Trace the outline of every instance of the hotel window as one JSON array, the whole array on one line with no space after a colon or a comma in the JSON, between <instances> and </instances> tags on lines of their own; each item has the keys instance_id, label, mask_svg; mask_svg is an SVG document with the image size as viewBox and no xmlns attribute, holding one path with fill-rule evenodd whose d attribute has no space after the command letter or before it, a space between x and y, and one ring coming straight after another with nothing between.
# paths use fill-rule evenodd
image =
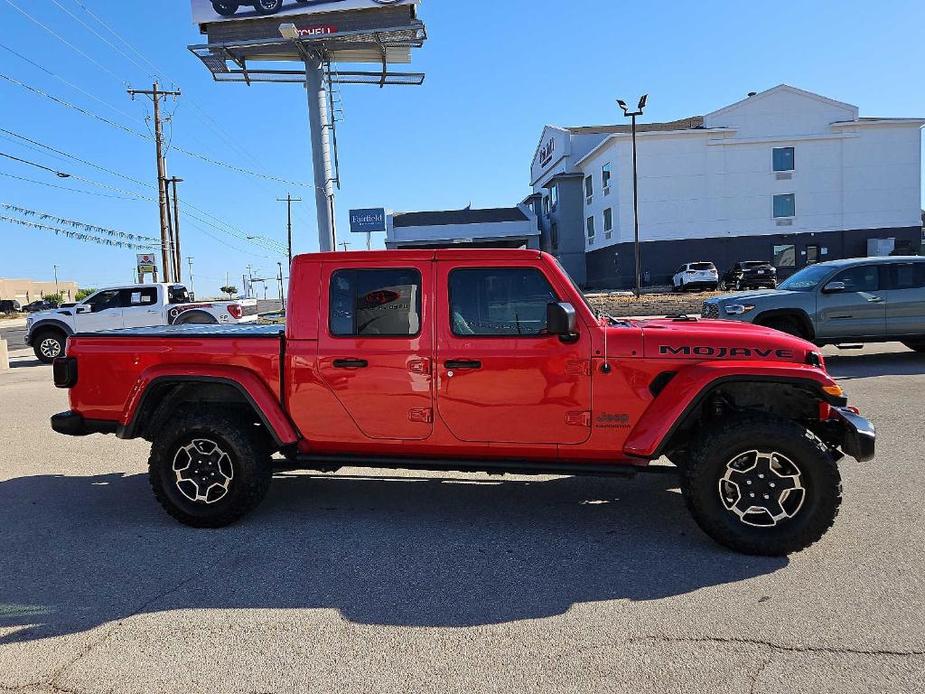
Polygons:
<instances>
[{"instance_id":1,"label":"hotel window","mask_svg":"<svg viewBox=\"0 0 925 694\"><path fill-rule=\"evenodd\" d=\"M795 216L795 194L782 194L773 196L773 218L791 218Z\"/></svg>"},{"instance_id":2,"label":"hotel window","mask_svg":"<svg viewBox=\"0 0 925 694\"><path fill-rule=\"evenodd\" d=\"M603 213L603 227L605 239L612 239L613 221L613 212L612 208L606 208Z\"/></svg>"},{"instance_id":3,"label":"hotel window","mask_svg":"<svg viewBox=\"0 0 925 694\"><path fill-rule=\"evenodd\" d=\"M605 163L602 168L602 186L604 190L605 195L609 193L609 189L612 176L612 169L610 163Z\"/></svg>"},{"instance_id":4,"label":"hotel window","mask_svg":"<svg viewBox=\"0 0 925 694\"><path fill-rule=\"evenodd\" d=\"M796 268L796 249L794 245L786 244L784 245L777 245L773 246L773 265L778 268Z\"/></svg>"},{"instance_id":5,"label":"hotel window","mask_svg":"<svg viewBox=\"0 0 925 694\"><path fill-rule=\"evenodd\" d=\"M587 218L586 226L587 230L587 235L589 243L593 243L595 236L595 220L593 216Z\"/></svg>"},{"instance_id":6,"label":"hotel window","mask_svg":"<svg viewBox=\"0 0 925 694\"><path fill-rule=\"evenodd\" d=\"M794 147L781 147L777 148L773 148L773 170L776 172L790 172L795 170L795 152Z\"/></svg>"},{"instance_id":7,"label":"hotel window","mask_svg":"<svg viewBox=\"0 0 925 694\"><path fill-rule=\"evenodd\" d=\"M593 196L594 191L593 184L593 176L587 176L584 181L586 198L590 201Z\"/></svg>"},{"instance_id":8,"label":"hotel window","mask_svg":"<svg viewBox=\"0 0 925 694\"><path fill-rule=\"evenodd\" d=\"M558 191L558 184L554 183L550 188L550 209L554 211L557 207L559 198Z\"/></svg>"},{"instance_id":9,"label":"hotel window","mask_svg":"<svg viewBox=\"0 0 925 694\"><path fill-rule=\"evenodd\" d=\"M550 212L550 200L549 196L543 196L542 203L543 209L543 213L548 216Z\"/></svg>"},{"instance_id":10,"label":"hotel window","mask_svg":"<svg viewBox=\"0 0 925 694\"><path fill-rule=\"evenodd\" d=\"M553 251L557 251L559 247L559 242L558 225L555 223L553 223L550 228L551 244Z\"/></svg>"}]
</instances>

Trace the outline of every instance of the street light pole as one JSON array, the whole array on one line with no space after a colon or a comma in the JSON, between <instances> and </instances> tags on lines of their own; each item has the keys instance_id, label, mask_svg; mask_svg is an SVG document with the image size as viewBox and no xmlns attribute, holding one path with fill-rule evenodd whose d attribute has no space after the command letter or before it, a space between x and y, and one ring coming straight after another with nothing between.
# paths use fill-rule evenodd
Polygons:
<instances>
[{"instance_id":1,"label":"street light pole","mask_svg":"<svg viewBox=\"0 0 925 694\"><path fill-rule=\"evenodd\" d=\"M58 275L57 273L58 267L57 265L53 265L54 273L55 284L56 290L56 294L59 294L60 292L59 290Z\"/></svg>"},{"instance_id":2,"label":"street light pole","mask_svg":"<svg viewBox=\"0 0 925 694\"><path fill-rule=\"evenodd\" d=\"M635 295L638 300L641 293L641 255L638 206L638 187L636 118L642 115L647 103L647 94L640 98L636 111L630 112L624 101L618 99L618 104L624 112L625 117L631 117L632 147L633 187L634 233L635 279Z\"/></svg>"}]
</instances>

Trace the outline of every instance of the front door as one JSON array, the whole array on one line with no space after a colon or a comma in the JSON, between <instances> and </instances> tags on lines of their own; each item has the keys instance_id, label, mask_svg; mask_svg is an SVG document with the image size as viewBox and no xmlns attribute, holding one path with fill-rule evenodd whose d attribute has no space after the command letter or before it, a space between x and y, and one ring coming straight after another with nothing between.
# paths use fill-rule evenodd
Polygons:
<instances>
[{"instance_id":1,"label":"front door","mask_svg":"<svg viewBox=\"0 0 925 694\"><path fill-rule=\"evenodd\" d=\"M829 339L836 338L883 338L886 333L886 308L885 291L881 289L880 270L878 265L861 265L844 270L830 279L818 290L817 305L817 337ZM826 293L822 289L833 282L842 282L845 286L844 292Z\"/></svg>"},{"instance_id":2,"label":"front door","mask_svg":"<svg viewBox=\"0 0 925 694\"><path fill-rule=\"evenodd\" d=\"M123 328L123 311L121 299L121 291L117 289L100 291L74 309L76 313L75 318L76 332L95 332L103 330ZM89 312L80 312L80 307L89 307Z\"/></svg>"},{"instance_id":3,"label":"front door","mask_svg":"<svg viewBox=\"0 0 925 694\"><path fill-rule=\"evenodd\" d=\"M430 436L433 426L432 359L433 345L431 309L427 298L431 289L433 266L431 262L410 263L394 267L344 269L342 265L326 264L323 269L322 315L328 319L319 332L318 372L364 436L373 439L424 439Z\"/></svg>"},{"instance_id":4,"label":"front door","mask_svg":"<svg viewBox=\"0 0 925 694\"><path fill-rule=\"evenodd\" d=\"M439 262L437 266L437 403L439 415L452 434L461 441L512 444L578 444L589 438L591 409L591 340L588 330L580 330L574 342L546 334L546 313L549 302L558 302L561 294L536 266L485 267L476 262L457 263Z\"/></svg>"},{"instance_id":5,"label":"front door","mask_svg":"<svg viewBox=\"0 0 925 694\"><path fill-rule=\"evenodd\" d=\"M912 336L916 337L925 336L925 260L887 265L886 318L888 335L897 337Z\"/></svg>"}]
</instances>

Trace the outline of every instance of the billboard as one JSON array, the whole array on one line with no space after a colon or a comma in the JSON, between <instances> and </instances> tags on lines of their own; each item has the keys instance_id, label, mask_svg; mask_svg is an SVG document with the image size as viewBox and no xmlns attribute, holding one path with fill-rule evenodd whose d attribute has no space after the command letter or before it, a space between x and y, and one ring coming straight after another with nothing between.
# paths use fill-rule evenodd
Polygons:
<instances>
[{"instance_id":1,"label":"billboard","mask_svg":"<svg viewBox=\"0 0 925 694\"><path fill-rule=\"evenodd\" d=\"M289 16L321 15L325 13L376 8L381 7L417 4L418 0L241 0L192 0L192 11L193 21L197 24L204 24L278 16L282 18Z\"/></svg>"}]
</instances>

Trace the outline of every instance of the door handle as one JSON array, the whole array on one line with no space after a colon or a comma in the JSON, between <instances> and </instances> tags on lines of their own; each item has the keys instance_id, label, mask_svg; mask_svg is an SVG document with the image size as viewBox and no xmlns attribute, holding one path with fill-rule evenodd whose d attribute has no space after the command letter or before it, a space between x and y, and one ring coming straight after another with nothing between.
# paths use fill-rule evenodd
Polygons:
<instances>
[{"instance_id":1,"label":"door handle","mask_svg":"<svg viewBox=\"0 0 925 694\"><path fill-rule=\"evenodd\" d=\"M873 303L880 303L884 301L885 300L881 297L875 296L869 296L868 298L867 296L867 301Z\"/></svg>"},{"instance_id":2,"label":"door handle","mask_svg":"<svg viewBox=\"0 0 925 694\"><path fill-rule=\"evenodd\" d=\"M480 361L474 360L449 360L444 363L444 366L448 369L480 369L482 365Z\"/></svg>"},{"instance_id":3,"label":"door handle","mask_svg":"<svg viewBox=\"0 0 925 694\"><path fill-rule=\"evenodd\" d=\"M335 359L333 363L334 368L343 369L359 369L368 367L368 361L363 359Z\"/></svg>"}]
</instances>

